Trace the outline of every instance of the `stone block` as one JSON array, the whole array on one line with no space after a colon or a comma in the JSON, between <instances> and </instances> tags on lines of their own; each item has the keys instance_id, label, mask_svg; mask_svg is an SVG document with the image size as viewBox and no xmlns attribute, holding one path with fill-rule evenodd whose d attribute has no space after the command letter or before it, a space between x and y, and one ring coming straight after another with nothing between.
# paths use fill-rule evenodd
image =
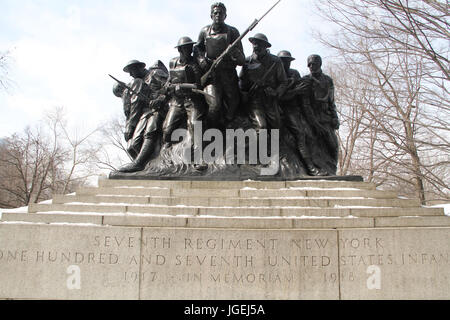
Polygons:
<instances>
[{"instance_id":1,"label":"stone block","mask_svg":"<svg viewBox=\"0 0 450 320\"><path fill-rule=\"evenodd\" d=\"M341 299L446 299L450 299L450 228L397 228L347 229L338 231L340 259L340 269L339 280L341 284Z\"/></svg>"},{"instance_id":2,"label":"stone block","mask_svg":"<svg viewBox=\"0 0 450 320\"><path fill-rule=\"evenodd\" d=\"M303 208L300 207L296 208L280 208L281 216L288 217L310 216L323 217L344 217L350 215L351 210L347 208Z\"/></svg>"},{"instance_id":3,"label":"stone block","mask_svg":"<svg viewBox=\"0 0 450 320\"><path fill-rule=\"evenodd\" d=\"M116 187L118 188L110 187L112 188L102 187L98 188L92 187L84 187L77 190L76 195L111 195L134 196L170 196L171 190L167 188L155 188L133 187Z\"/></svg>"},{"instance_id":4,"label":"stone block","mask_svg":"<svg viewBox=\"0 0 450 320\"><path fill-rule=\"evenodd\" d=\"M238 197L240 192L236 189L180 189L172 189L171 194L172 196L177 197L218 197L228 198L233 197Z\"/></svg>"},{"instance_id":5,"label":"stone block","mask_svg":"<svg viewBox=\"0 0 450 320\"><path fill-rule=\"evenodd\" d=\"M376 189L376 185L373 183L364 182L350 181L337 181L315 180L300 180L298 181L286 181L286 188L333 188L337 189L348 188L367 189L372 190Z\"/></svg>"},{"instance_id":6,"label":"stone block","mask_svg":"<svg viewBox=\"0 0 450 320\"><path fill-rule=\"evenodd\" d=\"M308 229L326 229L349 228L369 228L374 227L374 218L344 218L346 217L338 218L328 218L293 218L293 227L301 229L307 228Z\"/></svg>"},{"instance_id":7,"label":"stone block","mask_svg":"<svg viewBox=\"0 0 450 320\"><path fill-rule=\"evenodd\" d=\"M420 202L415 199L380 199L358 198L350 198L334 199L330 198L328 201L328 206L332 207L337 206L359 206L382 207L404 207L402 208L416 207L420 206Z\"/></svg>"},{"instance_id":8,"label":"stone block","mask_svg":"<svg viewBox=\"0 0 450 320\"><path fill-rule=\"evenodd\" d=\"M207 217L207 218L199 216L200 217L187 218L187 228L212 228L235 229L293 229L293 220L286 218L221 218Z\"/></svg>"},{"instance_id":9,"label":"stone block","mask_svg":"<svg viewBox=\"0 0 450 320\"><path fill-rule=\"evenodd\" d=\"M84 212L107 213L122 213L126 212L126 205L114 205L92 204L84 204L78 203L80 204L30 204L28 208L29 213L40 212Z\"/></svg>"},{"instance_id":10,"label":"stone block","mask_svg":"<svg viewBox=\"0 0 450 320\"><path fill-rule=\"evenodd\" d=\"M366 198L387 199L397 198L397 193L391 191L373 190L347 189L349 190L333 189L322 189L320 190L306 190L306 196L309 197L362 197Z\"/></svg>"},{"instance_id":11,"label":"stone block","mask_svg":"<svg viewBox=\"0 0 450 320\"><path fill-rule=\"evenodd\" d=\"M272 197L271 201L271 205L273 206L288 207L318 207L325 208L329 206L328 201L327 199L315 198L291 198L285 199L281 198L277 199Z\"/></svg>"},{"instance_id":12,"label":"stone block","mask_svg":"<svg viewBox=\"0 0 450 320\"><path fill-rule=\"evenodd\" d=\"M262 208L240 207L229 207L231 208L223 207L210 207L208 208L199 208L199 215L202 216L219 216L232 217L236 216L247 217L257 217L255 216L264 217L270 217L274 216L281 217L281 209L277 208L270 208L266 207Z\"/></svg>"},{"instance_id":13,"label":"stone block","mask_svg":"<svg viewBox=\"0 0 450 320\"><path fill-rule=\"evenodd\" d=\"M339 283L328 281L329 276L338 272L337 239L337 231L319 230L245 230L144 228L141 260L139 262L142 269L141 276L140 295L141 299L179 299L208 300L222 299L231 300L275 299L337 299L339 295Z\"/></svg>"},{"instance_id":14,"label":"stone block","mask_svg":"<svg viewBox=\"0 0 450 320\"><path fill-rule=\"evenodd\" d=\"M138 205L134 206L127 206L127 213L150 214L155 214L160 215L158 214L169 215L197 215L198 211L198 208L181 206L180 207L172 206L141 206Z\"/></svg>"},{"instance_id":15,"label":"stone block","mask_svg":"<svg viewBox=\"0 0 450 320\"><path fill-rule=\"evenodd\" d=\"M36 225L13 224L0 223L0 298L21 299L139 299L139 282L132 279L130 275L134 272L139 273L139 267L129 263L132 257L139 256L141 229L92 227L80 226Z\"/></svg>"},{"instance_id":16,"label":"stone block","mask_svg":"<svg viewBox=\"0 0 450 320\"><path fill-rule=\"evenodd\" d=\"M179 217L164 217L160 216L140 215L124 214L126 215L105 216L103 222L104 225L119 226L158 227L186 227L187 223L187 218Z\"/></svg>"},{"instance_id":17,"label":"stone block","mask_svg":"<svg viewBox=\"0 0 450 320\"><path fill-rule=\"evenodd\" d=\"M434 216L416 217L407 216L403 217L383 217L375 218L375 226L378 227L436 227L443 226L450 227L450 217L446 216Z\"/></svg>"},{"instance_id":18,"label":"stone block","mask_svg":"<svg viewBox=\"0 0 450 320\"><path fill-rule=\"evenodd\" d=\"M419 207L413 208L415 207L407 208L379 208L373 207L375 208L350 208L351 215L359 217L387 217L410 216L435 216L444 215L444 210L441 208L425 208Z\"/></svg>"},{"instance_id":19,"label":"stone block","mask_svg":"<svg viewBox=\"0 0 450 320\"><path fill-rule=\"evenodd\" d=\"M136 204L149 204L149 196L132 196L110 195L68 195L60 196L62 195L57 195L53 197L52 202L54 204L61 204L73 202L96 203L113 203Z\"/></svg>"},{"instance_id":20,"label":"stone block","mask_svg":"<svg viewBox=\"0 0 450 320\"><path fill-rule=\"evenodd\" d=\"M185 181L163 180L125 180L106 179L98 181L99 187L136 187L153 188L157 187L158 188L170 188L185 189L191 187L191 181Z\"/></svg>"},{"instance_id":21,"label":"stone block","mask_svg":"<svg viewBox=\"0 0 450 320\"><path fill-rule=\"evenodd\" d=\"M259 197L275 198L276 197L305 197L306 195L306 191L302 190L288 189L257 189L253 190L249 189L243 189L241 190L240 191L240 196L244 198Z\"/></svg>"},{"instance_id":22,"label":"stone block","mask_svg":"<svg viewBox=\"0 0 450 320\"><path fill-rule=\"evenodd\" d=\"M1 219L3 221L18 221L40 223L82 223L97 224L101 225L102 223L103 216L99 214L99 215L73 214L48 214L26 213L3 213Z\"/></svg>"}]
</instances>

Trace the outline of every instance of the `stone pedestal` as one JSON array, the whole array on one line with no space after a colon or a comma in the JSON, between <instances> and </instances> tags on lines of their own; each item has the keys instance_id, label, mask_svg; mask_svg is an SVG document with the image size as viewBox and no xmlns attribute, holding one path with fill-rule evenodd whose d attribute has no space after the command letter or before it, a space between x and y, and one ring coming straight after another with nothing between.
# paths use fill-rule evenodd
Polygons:
<instances>
[{"instance_id":1,"label":"stone pedestal","mask_svg":"<svg viewBox=\"0 0 450 320\"><path fill-rule=\"evenodd\" d=\"M56 196L51 203L33 204L25 211L3 212L0 225L0 299L191 299L195 300L310 299L450 299L450 219L439 209L421 207L416 200L399 199L395 193L377 190L373 184L357 181L300 180L296 181L215 181L100 180L98 188L81 188L76 194Z\"/></svg>"}]
</instances>

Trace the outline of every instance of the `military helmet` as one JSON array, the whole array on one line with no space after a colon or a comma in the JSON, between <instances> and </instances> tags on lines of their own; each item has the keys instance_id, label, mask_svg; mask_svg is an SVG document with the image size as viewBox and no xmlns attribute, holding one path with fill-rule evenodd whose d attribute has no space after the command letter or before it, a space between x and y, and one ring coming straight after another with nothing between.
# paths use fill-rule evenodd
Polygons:
<instances>
[{"instance_id":1,"label":"military helmet","mask_svg":"<svg viewBox=\"0 0 450 320\"><path fill-rule=\"evenodd\" d=\"M182 46L191 45L195 44L195 42L189 37L185 36L185 37L180 38L176 47L174 48L178 48Z\"/></svg>"},{"instance_id":2,"label":"military helmet","mask_svg":"<svg viewBox=\"0 0 450 320\"><path fill-rule=\"evenodd\" d=\"M141 67L145 68L146 64L137 60L130 60L123 69L124 72L129 72L130 67L133 66L143 66Z\"/></svg>"},{"instance_id":3,"label":"military helmet","mask_svg":"<svg viewBox=\"0 0 450 320\"><path fill-rule=\"evenodd\" d=\"M282 59L286 59L290 61L292 61L296 59L294 58L293 58L290 52L286 50L283 50L279 52L277 56Z\"/></svg>"},{"instance_id":4,"label":"military helmet","mask_svg":"<svg viewBox=\"0 0 450 320\"><path fill-rule=\"evenodd\" d=\"M161 60L157 60L153 65L148 68L149 71L156 70L160 70L167 74L169 73L169 72L167 68Z\"/></svg>"},{"instance_id":5,"label":"military helmet","mask_svg":"<svg viewBox=\"0 0 450 320\"><path fill-rule=\"evenodd\" d=\"M268 38L263 34L262 33L258 33L248 39L252 44L255 41L260 41L266 44L267 48L270 48L272 45L268 42Z\"/></svg>"},{"instance_id":6,"label":"military helmet","mask_svg":"<svg viewBox=\"0 0 450 320\"><path fill-rule=\"evenodd\" d=\"M117 81L113 86L113 90L112 90L114 95L117 97L122 97L122 95L125 89L126 88L119 83Z\"/></svg>"},{"instance_id":7,"label":"military helmet","mask_svg":"<svg viewBox=\"0 0 450 320\"><path fill-rule=\"evenodd\" d=\"M322 64L322 60L320 56L316 54L312 54L314 55L310 55L307 59L307 64L309 68L310 63L314 62L312 61L317 61L321 66Z\"/></svg>"}]
</instances>

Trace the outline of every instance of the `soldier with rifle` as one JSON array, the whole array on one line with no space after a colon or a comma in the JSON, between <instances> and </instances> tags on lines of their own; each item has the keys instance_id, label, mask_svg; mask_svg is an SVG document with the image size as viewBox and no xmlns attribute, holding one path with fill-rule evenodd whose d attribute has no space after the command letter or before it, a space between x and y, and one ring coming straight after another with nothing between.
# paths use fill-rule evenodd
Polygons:
<instances>
[{"instance_id":1,"label":"soldier with rifle","mask_svg":"<svg viewBox=\"0 0 450 320\"><path fill-rule=\"evenodd\" d=\"M165 103L166 97L157 90L167 79L168 75L164 76L164 71L165 67L158 66L154 66L147 70L145 68L145 63L136 60L132 60L124 67L124 71L129 73L134 79L129 85L127 85L111 76L121 87L125 87L130 97L130 105L126 121L125 138L127 142L127 150L134 161L125 165L118 169L119 172L134 172L143 170L156 149L158 141L158 136L161 132L161 126L166 113Z\"/></svg>"},{"instance_id":2,"label":"soldier with rifle","mask_svg":"<svg viewBox=\"0 0 450 320\"><path fill-rule=\"evenodd\" d=\"M208 121L211 127L223 127L222 119L228 122L233 121L236 110L240 103L240 95L236 70L237 65L242 66L245 62L245 57L241 40L251 31L255 28L258 24L281 0L279 0L259 19L255 19L249 27L240 35L237 29L225 24L226 14L226 6L222 3L214 3L211 7L211 17L213 23L203 28L200 33L194 54L197 58L200 65L206 73L202 76L201 85L205 87L205 91L214 98L207 98L206 100L209 106Z\"/></svg>"},{"instance_id":3,"label":"soldier with rifle","mask_svg":"<svg viewBox=\"0 0 450 320\"><path fill-rule=\"evenodd\" d=\"M304 106L311 109L314 115L312 125L313 127L318 128L319 137L324 143L324 145L335 163L337 164L339 147L338 140L336 132L339 128L340 124L334 100L334 86L332 78L322 72L322 60L320 56L315 54L309 56L307 60L308 67L310 70L310 74L302 78L302 82L308 87L307 93L303 95L304 99L303 100Z\"/></svg>"},{"instance_id":4,"label":"soldier with rifle","mask_svg":"<svg viewBox=\"0 0 450 320\"><path fill-rule=\"evenodd\" d=\"M236 40L240 38L240 32L235 28L224 23L227 16L227 10L223 3L218 2L211 5L211 14L212 24L201 29L195 49L195 56L203 70L208 75L203 78L202 84L205 88L205 91L213 97L206 99L209 107L208 116L209 127L220 128L224 126L224 119L227 123L233 119L237 108L240 102L240 97L236 67L243 65L245 58L242 44L240 40L235 43ZM226 56L221 56L234 42L235 44L232 49L228 50Z\"/></svg>"},{"instance_id":5,"label":"soldier with rifle","mask_svg":"<svg viewBox=\"0 0 450 320\"><path fill-rule=\"evenodd\" d=\"M199 65L192 55L194 43L189 37L182 37L175 48L178 48L179 56L172 59L169 66L170 70L169 87L170 96L169 105L169 109L163 125L163 148L169 148L172 143L171 138L173 131L181 126L182 122L187 120L187 128L190 134L193 147L192 152L201 146L194 145L194 122L203 122L207 113L207 106L204 97L200 88L201 77L202 73Z\"/></svg>"},{"instance_id":6,"label":"soldier with rifle","mask_svg":"<svg viewBox=\"0 0 450 320\"><path fill-rule=\"evenodd\" d=\"M243 98L247 106L250 119L257 132L262 129L280 129L279 97L286 91L287 79L283 65L280 59L276 56L269 53L268 50L271 46L267 38L264 34L258 33L249 39L253 46L253 54L247 58L240 74L240 85L242 92Z\"/></svg>"},{"instance_id":7,"label":"soldier with rifle","mask_svg":"<svg viewBox=\"0 0 450 320\"><path fill-rule=\"evenodd\" d=\"M301 95L305 93L305 91L302 85L300 73L295 69L290 68L292 60L295 60L289 51L284 50L279 52L277 56L281 59L288 79L288 85L285 92L280 96L280 104L283 115L283 124L287 130L291 133L295 140L296 148L299 153L301 159L305 164L308 174L312 176L324 176L328 174L324 169L318 169L314 164L310 153L306 144L306 129L307 125L305 117L305 113L311 113L309 107L306 111L302 103Z\"/></svg>"}]
</instances>

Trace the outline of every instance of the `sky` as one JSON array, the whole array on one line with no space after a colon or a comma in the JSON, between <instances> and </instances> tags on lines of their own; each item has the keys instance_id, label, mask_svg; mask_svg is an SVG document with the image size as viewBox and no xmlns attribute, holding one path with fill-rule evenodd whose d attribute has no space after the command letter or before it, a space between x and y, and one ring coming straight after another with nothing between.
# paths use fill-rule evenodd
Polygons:
<instances>
[{"instance_id":1,"label":"sky","mask_svg":"<svg viewBox=\"0 0 450 320\"><path fill-rule=\"evenodd\" d=\"M0 52L9 51L8 76L11 80L8 90L0 89L0 138L18 132L42 118L45 111L57 107L64 107L70 123L78 128L89 130L122 112L121 101L112 94L113 80L108 77L109 73L124 81L130 81L129 76L121 70L130 59L137 59L151 65L160 59L167 67L171 58L177 56L177 51L174 47L182 36L190 36L195 42L201 28L210 24L210 7L214 0L197 0L193 1L175 0L137 0L133 1L115 0L0 0L2 11L0 15ZM248 38L259 32L266 34L272 45L271 51L275 54L282 50L289 50L296 59L291 65L303 74L307 74L306 59L311 54L316 53L326 57L326 50L312 36L312 30L328 28L314 13L313 0L283 0L243 40L245 55L251 55L251 46ZM224 0L227 10L226 23L235 27L242 33L254 19L259 17L274 4L276 0Z\"/></svg>"}]
</instances>

